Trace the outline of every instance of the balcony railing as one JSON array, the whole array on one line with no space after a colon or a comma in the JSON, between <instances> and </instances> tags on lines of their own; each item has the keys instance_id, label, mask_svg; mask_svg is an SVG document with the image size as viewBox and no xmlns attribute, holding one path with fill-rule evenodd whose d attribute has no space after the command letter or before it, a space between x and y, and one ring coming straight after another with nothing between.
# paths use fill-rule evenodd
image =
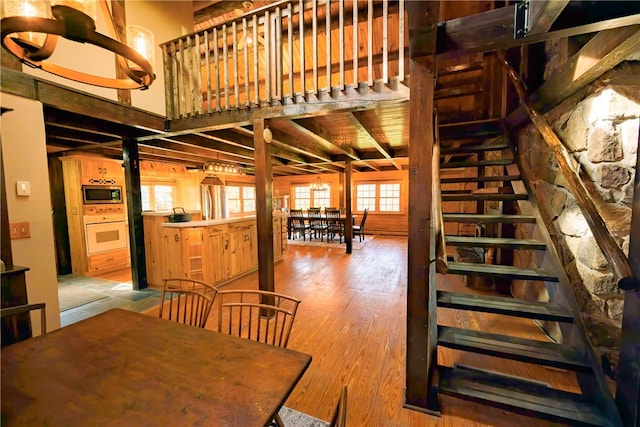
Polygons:
<instances>
[{"instance_id":1,"label":"balcony railing","mask_svg":"<svg viewBox=\"0 0 640 427\"><path fill-rule=\"evenodd\" d=\"M183 118L223 111L308 102L322 102L346 96L381 90L386 83L393 87L404 80L407 58L406 51L408 32L405 23L404 1L301 0L297 1L282 1L254 11L240 18L163 44L167 116L172 119Z\"/></svg>"}]
</instances>

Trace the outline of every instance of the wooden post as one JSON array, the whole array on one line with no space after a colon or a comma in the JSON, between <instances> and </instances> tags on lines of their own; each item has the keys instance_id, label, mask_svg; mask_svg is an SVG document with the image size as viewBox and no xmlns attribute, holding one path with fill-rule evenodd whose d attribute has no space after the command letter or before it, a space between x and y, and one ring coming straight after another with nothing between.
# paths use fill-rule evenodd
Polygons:
<instances>
[{"instance_id":1,"label":"wooden post","mask_svg":"<svg viewBox=\"0 0 640 427\"><path fill-rule=\"evenodd\" d=\"M346 253L351 255L352 251L353 228L352 225L352 173L353 169L351 160L347 160L345 163L345 177L344 184L345 204L345 208L344 210L346 219L344 226L344 234L346 246Z\"/></svg>"},{"instance_id":2,"label":"wooden post","mask_svg":"<svg viewBox=\"0 0 640 427\"><path fill-rule=\"evenodd\" d=\"M640 367L638 362L640 358L640 297L640 289L631 290L624 292L624 302L622 328L616 386L616 403L624 425L629 426L640 425ZM640 277L640 176L636 171L632 208L632 217L630 231L630 240L629 255L630 263L636 277ZM638 156L636 170L640 169L640 157Z\"/></svg>"},{"instance_id":3,"label":"wooden post","mask_svg":"<svg viewBox=\"0 0 640 427\"><path fill-rule=\"evenodd\" d=\"M429 396L433 372L432 367L437 365L437 328L435 292L435 283L429 283L431 252L431 174L430 170L434 140L433 106L435 66L436 26L439 13L439 2L407 2L409 21L410 55L410 110L409 149L409 208L408 231L407 329L406 377L405 406L427 411L438 412L437 396Z\"/></svg>"},{"instance_id":4,"label":"wooden post","mask_svg":"<svg viewBox=\"0 0 640 427\"><path fill-rule=\"evenodd\" d=\"M256 119L253 123L255 155L256 212L258 247L258 264L259 290L275 291L274 278L273 220L272 195L273 182L271 162L271 144L265 140L264 135L265 124L264 119Z\"/></svg>"},{"instance_id":5,"label":"wooden post","mask_svg":"<svg viewBox=\"0 0 640 427\"><path fill-rule=\"evenodd\" d=\"M144 240L143 220L141 215L142 209L140 181L140 172L138 144L134 139L125 139L122 144L125 175L125 181L127 200L127 210L129 226L130 252L133 290L139 290L147 288L147 279Z\"/></svg>"}]
</instances>

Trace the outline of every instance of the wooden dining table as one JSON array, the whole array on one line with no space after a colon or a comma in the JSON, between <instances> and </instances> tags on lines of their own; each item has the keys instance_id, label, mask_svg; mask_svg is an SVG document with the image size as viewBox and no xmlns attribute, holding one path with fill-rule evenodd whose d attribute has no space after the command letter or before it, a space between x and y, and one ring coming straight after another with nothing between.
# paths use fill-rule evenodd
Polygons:
<instances>
[{"instance_id":1,"label":"wooden dining table","mask_svg":"<svg viewBox=\"0 0 640 427\"><path fill-rule=\"evenodd\" d=\"M43 335L5 347L1 353L1 419L3 427L15 425L26 426L106 426L110 425L143 426L268 426L310 364L311 356L297 351L269 345L120 309L113 309L106 312Z\"/></svg>"}]
</instances>

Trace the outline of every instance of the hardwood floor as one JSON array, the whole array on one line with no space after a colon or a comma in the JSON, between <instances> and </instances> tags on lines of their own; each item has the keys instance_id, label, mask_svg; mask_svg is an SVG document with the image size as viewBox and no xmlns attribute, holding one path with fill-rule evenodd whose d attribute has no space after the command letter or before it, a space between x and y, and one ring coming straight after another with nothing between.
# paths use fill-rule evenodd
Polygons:
<instances>
[{"instance_id":1,"label":"hardwood floor","mask_svg":"<svg viewBox=\"0 0 640 427\"><path fill-rule=\"evenodd\" d=\"M296 296L302 299L291 335L289 348L310 354L314 357L310 367L287 401L286 406L328 421L337 401L343 384L348 386L347 424L351 426L530 426L555 425L543 421L447 397L443 397L443 417L437 417L402 408L405 370L407 238L377 236L347 256L343 249L312 246L289 246L289 252L275 268L275 291ZM469 315L465 312L441 309L439 314L445 323L452 325L487 323L500 332L508 328L512 334L545 340L544 335L529 321L518 322L495 315ZM527 373L531 378L575 391L575 382L565 372L485 357L480 363L484 368L509 373ZM464 364L480 360L480 356L442 349L438 353L442 364ZM229 284L225 288L257 288L257 274L253 273ZM458 276L440 277L443 289L460 290L465 287ZM216 324L212 320L207 327L214 329Z\"/></svg>"}]
</instances>

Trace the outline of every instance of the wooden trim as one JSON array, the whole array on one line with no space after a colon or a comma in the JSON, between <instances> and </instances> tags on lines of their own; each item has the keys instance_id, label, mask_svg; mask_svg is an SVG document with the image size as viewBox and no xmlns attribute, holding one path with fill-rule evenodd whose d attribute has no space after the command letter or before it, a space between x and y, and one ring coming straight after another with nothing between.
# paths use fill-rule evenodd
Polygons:
<instances>
[{"instance_id":1,"label":"wooden trim","mask_svg":"<svg viewBox=\"0 0 640 427\"><path fill-rule=\"evenodd\" d=\"M569 0L555 0L551 1L533 1L528 3L529 11L529 27L527 30L527 36L544 33L550 29L552 25L569 3Z\"/></svg>"}]
</instances>

